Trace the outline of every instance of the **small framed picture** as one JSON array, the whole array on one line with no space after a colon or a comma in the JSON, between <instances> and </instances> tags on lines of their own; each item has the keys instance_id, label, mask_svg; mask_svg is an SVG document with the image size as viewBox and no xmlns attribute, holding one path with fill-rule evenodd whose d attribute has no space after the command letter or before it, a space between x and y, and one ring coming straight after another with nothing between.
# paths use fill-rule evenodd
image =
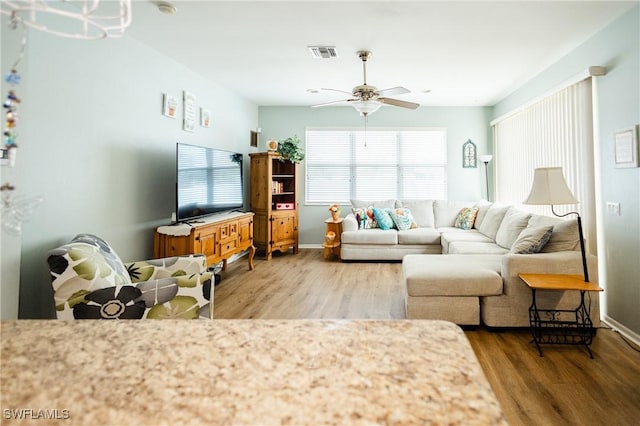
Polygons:
<instances>
[{"instance_id":1,"label":"small framed picture","mask_svg":"<svg viewBox=\"0 0 640 426\"><path fill-rule=\"evenodd\" d=\"M638 159L638 135L640 124L633 127L615 133L615 168L631 168L639 166Z\"/></svg>"},{"instance_id":2,"label":"small framed picture","mask_svg":"<svg viewBox=\"0 0 640 426\"><path fill-rule=\"evenodd\" d=\"M200 108L200 124L202 127L209 128L211 125L211 113L208 109Z\"/></svg>"},{"instance_id":3,"label":"small framed picture","mask_svg":"<svg viewBox=\"0 0 640 426\"><path fill-rule=\"evenodd\" d=\"M162 111L163 115L172 118L176 118L177 111L178 105L178 99L175 97L167 94L163 94L163 109Z\"/></svg>"},{"instance_id":4,"label":"small framed picture","mask_svg":"<svg viewBox=\"0 0 640 426\"><path fill-rule=\"evenodd\" d=\"M196 96L193 94L183 90L183 107L184 111L183 124L183 130L191 132L195 132L195 127L197 123L197 117Z\"/></svg>"}]
</instances>

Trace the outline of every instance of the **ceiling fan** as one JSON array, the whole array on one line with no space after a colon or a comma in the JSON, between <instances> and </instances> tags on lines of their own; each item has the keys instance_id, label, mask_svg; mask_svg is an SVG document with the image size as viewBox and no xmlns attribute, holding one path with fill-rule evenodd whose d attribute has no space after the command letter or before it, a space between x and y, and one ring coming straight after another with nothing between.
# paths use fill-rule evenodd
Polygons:
<instances>
[{"instance_id":1,"label":"ceiling fan","mask_svg":"<svg viewBox=\"0 0 640 426\"><path fill-rule=\"evenodd\" d=\"M358 57L363 61L363 68L364 80L363 84L355 87L349 92L337 89L329 89L325 88L321 89L346 93L353 96L353 98L314 105L311 107L321 107L346 103L354 107L362 116L366 116L378 110L383 104L412 109L418 108L420 104L401 100L385 97L389 95L398 95L411 92L407 89L400 86L382 90L378 90L375 86L368 85L366 81L366 62L371 56L372 52L363 50L357 52Z\"/></svg>"}]
</instances>

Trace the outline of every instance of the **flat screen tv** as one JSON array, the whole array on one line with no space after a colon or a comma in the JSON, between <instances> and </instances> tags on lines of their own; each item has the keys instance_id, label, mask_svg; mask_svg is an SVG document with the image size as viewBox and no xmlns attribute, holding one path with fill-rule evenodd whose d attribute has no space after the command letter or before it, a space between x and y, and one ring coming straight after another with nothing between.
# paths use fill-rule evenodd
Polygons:
<instances>
[{"instance_id":1,"label":"flat screen tv","mask_svg":"<svg viewBox=\"0 0 640 426\"><path fill-rule=\"evenodd\" d=\"M202 217L216 213L230 211L243 208L243 154L208 147L177 143L176 154L176 220L179 222Z\"/></svg>"}]
</instances>

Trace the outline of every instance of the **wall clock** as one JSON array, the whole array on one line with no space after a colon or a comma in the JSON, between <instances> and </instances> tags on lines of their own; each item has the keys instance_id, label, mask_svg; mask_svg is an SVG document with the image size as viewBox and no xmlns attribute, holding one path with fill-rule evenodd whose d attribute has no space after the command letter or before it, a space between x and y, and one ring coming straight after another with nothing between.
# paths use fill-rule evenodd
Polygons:
<instances>
[{"instance_id":1,"label":"wall clock","mask_svg":"<svg viewBox=\"0 0 640 426\"><path fill-rule=\"evenodd\" d=\"M463 144L463 168L476 168L477 164L476 145L470 140L469 140Z\"/></svg>"}]
</instances>

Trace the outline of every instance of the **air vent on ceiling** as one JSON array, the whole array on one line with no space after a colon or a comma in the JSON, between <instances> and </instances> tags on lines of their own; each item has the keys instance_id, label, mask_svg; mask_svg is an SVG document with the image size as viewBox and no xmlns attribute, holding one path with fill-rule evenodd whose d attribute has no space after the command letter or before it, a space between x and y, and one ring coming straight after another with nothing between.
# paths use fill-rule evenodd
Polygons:
<instances>
[{"instance_id":1,"label":"air vent on ceiling","mask_svg":"<svg viewBox=\"0 0 640 426\"><path fill-rule=\"evenodd\" d=\"M308 46L308 48L314 58L319 59L326 59L337 58L338 54L335 46Z\"/></svg>"}]
</instances>

